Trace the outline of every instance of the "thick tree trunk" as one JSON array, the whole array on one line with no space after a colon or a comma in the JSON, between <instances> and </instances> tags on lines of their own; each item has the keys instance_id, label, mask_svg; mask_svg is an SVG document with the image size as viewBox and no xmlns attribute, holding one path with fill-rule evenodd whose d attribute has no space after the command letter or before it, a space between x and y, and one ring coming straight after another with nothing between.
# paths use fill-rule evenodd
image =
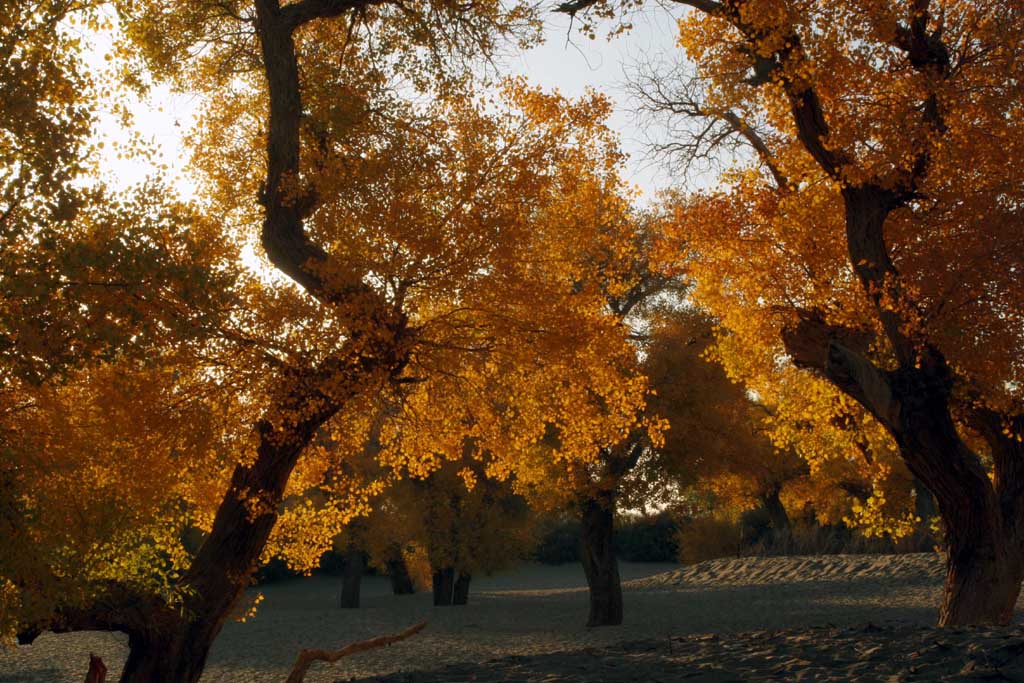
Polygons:
<instances>
[{"instance_id":1,"label":"thick tree trunk","mask_svg":"<svg viewBox=\"0 0 1024 683\"><path fill-rule=\"evenodd\" d=\"M452 605L454 589L455 571L454 567L444 567L434 571L432 576L433 590L433 604L436 606L448 606Z\"/></svg>"},{"instance_id":2,"label":"thick tree trunk","mask_svg":"<svg viewBox=\"0 0 1024 683\"><path fill-rule=\"evenodd\" d=\"M178 630L129 635L129 654L120 679L121 683L196 683L201 676L210 648L222 624L190 622Z\"/></svg>"},{"instance_id":3,"label":"thick tree trunk","mask_svg":"<svg viewBox=\"0 0 1024 683\"><path fill-rule=\"evenodd\" d=\"M457 579L454 583L452 605L466 605L468 601L471 578L471 574L460 572Z\"/></svg>"},{"instance_id":4,"label":"thick tree trunk","mask_svg":"<svg viewBox=\"0 0 1024 683\"><path fill-rule=\"evenodd\" d=\"M365 566L364 555L358 548L350 547L346 553L345 558L340 607L345 608L358 608L360 604L360 593L361 581Z\"/></svg>"},{"instance_id":5,"label":"thick tree trunk","mask_svg":"<svg viewBox=\"0 0 1024 683\"><path fill-rule=\"evenodd\" d=\"M958 525L955 532L948 535L950 543L942 604L939 615L939 626L990 624L1010 624L1020 591L1022 576L1021 563L1013 558L1014 551L1004 542L991 542L991 529L977 529L978 535L972 538L961 538L969 525Z\"/></svg>"},{"instance_id":6,"label":"thick tree trunk","mask_svg":"<svg viewBox=\"0 0 1024 683\"><path fill-rule=\"evenodd\" d=\"M945 377L945 364L927 363L927 357L920 370L897 372L892 375L894 394L900 407L896 440L911 472L933 493L946 529L947 573L939 619L939 625L1007 624L1011 621L1022 578L1021 545L1015 523L1020 504L1019 500L1000 500L1001 483L997 490L977 457L961 439L949 410L948 384L940 381ZM1006 470L997 467L997 474Z\"/></svg>"},{"instance_id":7,"label":"thick tree trunk","mask_svg":"<svg viewBox=\"0 0 1024 683\"><path fill-rule=\"evenodd\" d=\"M946 529L947 574L939 621L940 626L1010 623L1024 568L1022 545L1024 476L1021 443L1004 435L1006 417L976 408L977 428L991 445L996 480L992 481L977 455L963 442L951 413L953 375L941 354L929 346L915 352L913 365L885 372L844 342L842 330L808 316L795 328L783 334L787 349L799 365L815 368L871 412L891 433L910 472L933 494Z\"/></svg>"},{"instance_id":8,"label":"thick tree trunk","mask_svg":"<svg viewBox=\"0 0 1024 683\"><path fill-rule=\"evenodd\" d=\"M275 427L265 419L258 424L260 439L255 462L236 468L229 488L217 511L212 527L181 584L188 593L183 606L184 618L172 610L165 610L140 627L129 630L129 654L120 683L198 683L211 646L237 602L247 587L274 525L287 482L301 452L312 439L317 428L336 411L340 403L320 404L320 411L309 411L304 397L296 397L290 408L301 406L309 417L302 422L285 428Z\"/></svg>"},{"instance_id":9,"label":"thick tree trunk","mask_svg":"<svg viewBox=\"0 0 1024 683\"><path fill-rule=\"evenodd\" d=\"M415 588L406 563L403 557L387 561L387 570L394 595L410 595L416 593Z\"/></svg>"},{"instance_id":10,"label":"thick tree trunk","mask_svg":"<svg viewBox=\"0 0 1024 683\"><path fill-rule=\"evenodd\" d=\"M614 497L607 494L600 497L587 498L582 504L582 561L589 589L590 609L587 627L621 625L623 618L623 605L620 579L617 562L614 552Z\"/></svg>"}]
</instances>

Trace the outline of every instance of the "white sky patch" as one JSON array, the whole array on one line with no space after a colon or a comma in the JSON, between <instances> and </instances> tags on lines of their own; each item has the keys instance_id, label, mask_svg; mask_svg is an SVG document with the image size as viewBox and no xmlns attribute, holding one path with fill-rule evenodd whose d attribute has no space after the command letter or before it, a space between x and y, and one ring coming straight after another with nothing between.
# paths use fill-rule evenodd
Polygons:
<instances>
[{"instance_id":1,"label":"white sky patch","mask_svg":"<svg viewBox=\"0 0 1024 683\"><path fill-rule=\"evenodd\" d=\"M566 96L577 97L583 95L588 87L608 95L616 105L608 125L620 135L623 149L629 156L624 174L627 181L641 188L644 202L653 200L657 192L673 184L673 180L663 166L647 158L648 131L641 128L625 89L634 65L676 53L680 50L676 45L678 35L677 20L684 10L672 12L670 8L656 6L636 13L632 18L633 29L609 41L600 32L610 27L610 21L598 26L598 38L590 40L579 31L580 20L573 22L569 16L551 11L544 15L546 42L541 46L506 59L502 65L511 75L522 75L531 83L547 89L556 89Z\"/></svg>"},{"instance_id":2,"label":"white sky patch","mask_svg":"<svg viewBox=\"0 0 1024 683\"><path fill-rule=\"evenodd\" d=\"M603 92L613 100L615 107L609 125L621 135L622 148L629 156L625 172L626 181L641 188L644 202L652 200L656 192L669 186L673 180L663 167L647 159L647 132L640 128L624 89L632 64L676 51L676 17L664 7L636 13L631 31L610 41L601 35L592 41L578 31L579 21L570 26L569 16L550 11L545 14L546 43L531 50L505 56L499 63L501 69L510 75L522 75L530 82L547 90L554 89L569 97L582 96L588 87ZM145 100L123 94L134 117L132 129L125 129L106 103L101 103L96 142L103 142L100 165L103 179L115 187L124 188L144 181L147 176L158 176L169 182L185 199L196 197L196 184L188 172L189 155L183 140L196 121L199 98L172 92L166 85L153 86ZM86 61L95 72L102 73L109 67L106 57L112 50L113 37L108 34L87 36L94 46ZM157 152L156 163L126 158L119 154L136 134Z\"/></svg>"},{"instance_id":3,"label":"white sky patch","mask_svg":"<svg viewBox=\"0 0 1024 683\"><path fill-rule=\"evenodd\" d=\"M125 189L143 182L150 177L169 183L183 199L195 198L197 184L187 171L188 157L183 138L194 125L198 106L198 98L173 92L166 85L154 85L143 99L114 86L110 75L111 63L109 59L113 52L115 32L83 34L77 27L69 27L83 38L91 48L84 53L86 67L94 73L98 84L110 83L111 97L102 99L96 108L97 122L93 142L98 148L100 179L116 189ZM126 128L114 109L117 100L124 103L133 116L132 126ZM140 142L154 152L153 158L133 157L125 152ZM116 25L116 17L111 13L111 21Z\"/></svg>"}]
</instances>

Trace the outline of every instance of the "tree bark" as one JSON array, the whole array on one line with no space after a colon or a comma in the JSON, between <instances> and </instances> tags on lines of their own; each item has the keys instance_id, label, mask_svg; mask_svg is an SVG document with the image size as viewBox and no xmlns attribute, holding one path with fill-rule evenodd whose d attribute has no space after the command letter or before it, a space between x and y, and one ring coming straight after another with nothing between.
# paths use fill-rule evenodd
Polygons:
<instances>
[{"instance_id":1,"label":"tree bark","mask_svg":"<svg viewBox=\"0 0 1024 683\"><path fill-rule=\"evenodd\" d=\"M951 413L953 374L939 351L927 346L920 351L914 366L884 372L840 340L841 332L806 316L795 329L787 330L783 338L796 364L816 369L872 413L892 435L910 472L933 494L946 529L947 573L938 625L1009 624L1024 574L1024 546L1020 532L1024 515L1019 441L1005 434L1006 418L990 412L978 415L976 427L992 446L996 482L992 481L978 457L961 439ZM825 352L812 350L824 344Z\"/></svg>"},{"instance_id":2,"label":"tree bark","mask_svg":"<svg viewBox=\"0 0 1024 683\"><path fill-rule=\"evenodd\" d=\"M90 653L89 669L85 678L85 683L105 683L108 670L101 658L96 656L92 653Z\"/></svg>"},{"instance_id":3,"label":"tree bark","mask_svg":"<svg viewBox=\"0 0 1024 683\"><path fill-rule=\"evenodd\" d=\"M300 455L323 423L336 413L366 378L377 361L365 358L348 363L332 357L317 371L285 381L285 387L293 387L293 393L284 392L277 407L281 414L302 416L297 422L262 420L256 425L259 442L254 463L236 466L229 488L218 509L211 529L181 582L185 598L180 610L169 608L153 613L151 618L127 628L130 651L120 683L197 683L202 673L209 650L235 605L248 586L276 520L287 482ZM334 392L327 396L316 388L327 382L333 386Z\"/></svg>"},{"instance_id":4,"label":"tree bark","mask_svg":"<svg viewBox=\"0 0 1024 683\"><path fill-rule=\"evenodd\" d=\"M410 595L416 592L411 576L404 558L399 557L387 561L386 566L394 595Z\"/></svg>"},{"instance_id":5,"label":"tree bark","mask_svg":"<svg viewBox=\"0 0 1024 683\"><path fill-rule=\"evenodd\" d=\"M582 561L589 589L590 610L587 623L588 627L620 625L623 619L623 605L620 578L614 550L614 498L611 493L588 498L582 502Z\"/></svg>"},{"instance_id":6,"label":"tree bark","mask_svg":"<svg viewBox=\"0 0 1024 683\"><path fill-rule=\"evenodd\" d=\"M761 496L761 502L769 518L773 531L777 533L790 528L790 520L786 510L781 501L780 497L781 487L777 482L763 490Z\"/></svg>"},{"instance_id":7,"label":"tree bark","mask_svg":"<svg viewBox=\"0 0 1024 683\"><path fill-rule=\"evenodd\" d=\"M432 576L433 590L433 604L436 606L448 606L452 605L454 588L455 572L454 567L444 567L434 571Z\"/></svg>"},{"instance_id":8,"label":"tree bark","mask_svg":"<svg viewBox=\"0 0 1024 683\"><path fill-rule=\"evenodd\" d=\"M471 574L460 572L457 579L454 583L452 605L466 605L468 601L471 578Z\"/></svg>"},{"instance_id":9,"label":"tree bark","mask_svg":"<svg viewBox=\"0 0 1024 683\"><path fill-rule=\"evenodd\" d=\"M360 604L360 593L361 581L365 568L364 554L357 548L351 547L346 551L340 604L341 608L358 608Z\"/></svg>"}]
</instances>

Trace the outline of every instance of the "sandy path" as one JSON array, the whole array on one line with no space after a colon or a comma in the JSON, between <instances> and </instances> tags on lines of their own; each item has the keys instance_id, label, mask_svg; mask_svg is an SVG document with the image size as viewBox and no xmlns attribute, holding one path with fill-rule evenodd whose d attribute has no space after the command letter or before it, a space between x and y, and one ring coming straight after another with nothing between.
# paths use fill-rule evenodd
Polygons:
<instances>
[{"instance_id":1,"label":"sandy path","mask_svg":"<svg viewBox=\"0 0 1024 683\"><path fill-rule=\"evenodd\" d=\"M877 640L888 662L899 649L925 646L913 638L932 638L933 630L916 628L933 623L939 592L941 565L935 557L832 557L728 560L681 569L663 565L624 565L626 619L623 627L585 630L587 603L580 567L525 567L513 573L475 580L470 605L464 608L433 608L428 595L390 596L385 579L369 577L363 587L363 608L354 611L336 608L339 580L316 577L267 586L258 617L248 623L229 623L212 652L203 683L281 682L299 647L333 647L344 642L399 630L423 618L431 622L424 633L393 647L360 655L333 666L317 666L307 680L317 683L417 671L422 673L387 677L388 681L642 681L645 675L677 672L664 680L679 680L708 663L735 661L727 668L693 680L751 680L756 667L789 667L783 679L835 680L807 671L835 669L819 660L839 651L856 664L858 642ZM124 662L124 639L110 634L42 635L34 645L0 655L0 683L80 683L90 650L102 655L113 672ZM961 671L966 651L950 647L943 675ZM749 632L762 631L761 635L715 639L689 638L692 634ZM743 659L748 652L763 653L761 664ZM883 630L849 631L870 622ZM997 632L991 638L1012 639L1017 632ZM825 629L809 635L791 630L810 627ZM783 662L789 655L807 664ZM807 648L821 650L816 658ZM969 634L963 648L974 642Z\"/></svg>"}]
</instances>

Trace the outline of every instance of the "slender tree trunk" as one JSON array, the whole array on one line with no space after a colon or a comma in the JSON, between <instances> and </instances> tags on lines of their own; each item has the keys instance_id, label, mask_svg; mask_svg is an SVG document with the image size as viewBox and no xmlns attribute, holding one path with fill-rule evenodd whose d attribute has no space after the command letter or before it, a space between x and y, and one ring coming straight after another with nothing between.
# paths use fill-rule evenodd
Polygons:
<instances>
[{"instance_id":1,"label":"slender tree trunk","mask_svg":"<svg viewBox=\"0 0 1024 683\"><path fill-rule=\"evenodd\" d=\"M790 520L786 510L781 501L780 496L781 487L777 482L762 492L761 499L764 508L769 517L773 531L777 533L790 527Z\"/></svg>"},{"instance_id":2,"label":"slender tree trunk","mask_svg":"<svg viewBox=\"0 0 1024 683\"><path fill-rule=\"evenodd\" d=\"M400 556L396 559L387 560L387 570L394 595L410 595L416 593L415 588L406 563L403 557Z\"/></svg>"},{"instance_id":3,"label":"slender tree trunk","mask_svg":"<svg viewBox=\"0 0 1024 683\"><path fill-rule=\"evenodd\" d=\"M455 572L454 567L444 567L434 571L432 576L433 590L433 604L436 606L448 606L452 605L454 588Z\"/></svg>"},{"instance_id":4,"label":"slender tree trunk","mask_svg":"<svg viewBox=\"0 0 1024 683\"><path fill-rule=\"evenodd\" d=\"M585 499L582 504L582 561L589 589L590 609L587 627L621 625L623 618L623 601L617 561L614 551L614 497L610 494Z\"/></svg>"},{"instance_id":5,"label":"slender tree trunk","mask_svg":"<svg viewBox=\"0 0 1024 683\"><path fill-rule=\"evenodd\" d=\"M91 653L90 656L89 668L85 679L85 683L106 683L107 668L101 658L100 658Z\"/></svg>"},{"instance_id":6,"label":"slender tree trunk","mask_svg":"<svg viewBox=\"0 0 1024 683\"><path fill-rule=\"evenodd\" d=\"M340 600L340 608L358 608L360 604L360 593L361 581L365 566L364 556L361 550L353 546L348 548L345 559L342 590Z\"/></svg>"},{"instance_id":7,"label":"slender tree trunk","mask_svg":"<svg viewBox=\"0 0 1024 683\"><path fill-rule=\"evenodd\" d=\"M460 572L457 579L454 583L452 605L466 605L468 601L471 578L471 574Z\"/></svg>"}]
</instances>

